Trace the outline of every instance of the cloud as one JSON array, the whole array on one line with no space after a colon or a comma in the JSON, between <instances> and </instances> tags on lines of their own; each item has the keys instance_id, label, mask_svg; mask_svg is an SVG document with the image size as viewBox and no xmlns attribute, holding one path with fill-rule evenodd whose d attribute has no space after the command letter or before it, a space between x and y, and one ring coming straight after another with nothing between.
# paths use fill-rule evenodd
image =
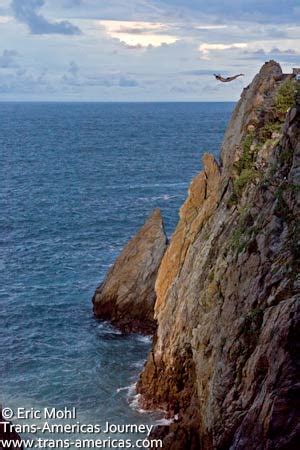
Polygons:
<instances>
[{"instance_id":1,"label":"cloud","mask_svg":"<svg viewBox=\"0 0 300 450\"><path fill-rule=\"evenodd\" d=\"M154 47L158 47L164 44L173 44L179 39L174 35L168 33L169 27L167 24L147 22L137 22L113 20L102 20L97 23L103 27L107 35L117 39L131 48L146 47L150 46Z\"/></svg>"},{"instance_id":2,"label":"cloud","mask_svg":"<svg viewBox=\"0 0 300 450\"><path fill-rule=\"evenodd\" d=\"M182 72L183 75L197 76L211 76L215 74L221 72L218 70L213 70L198 69L194 70L191 70ZM224 74L224 71L223 72Z\"/></svg>"},{"instance_id":3,"label":"cloud","mask_svg":"<svg viewBox=\"0 0 300 450\"><path fill-rule=\"evenodd\" d=\"M119 80L119 86L122 87L137 87L139 84L136 80L124 77L121 77Z\"/></svg>"},{"instance_id":4,"label":"cloud","mask_svg":"<svg viewBox=\"0 0 300 450\"><path fill-rule=\"evenodd\" d=\"M64 74L61 79L62 79L63 83L64 83L68 85L77 86L83 85L82 84L79 78L79 73L80 69L77 63L71 60L67 69L67 73Z\"/></svg>"},{"instance_id":5,"label":"cloud","mask_svg":"<svg viewBox=\"0 0 300 450\"><path fill-rule=\"evenodd\" d=\"M113 100L208 100L236 100L239 95L239 89L215 83L212 73L230 74L243 72L247 75L239 82L246 86L264 61L274 58L281 63L286 73L300 61L300 28L295 19L300 11L289 7L295 2L287 1L287 9L282 7L284 1L278 0L282 10L282 20L276 0L231 0L227 2L199 0L111 0L107 1L93 0L0 0L0 23L2 42L10 42L10 46L3 45L0 51L0 79L7 92L6 97L13 99L51 99L53 90L56 99ZM70 33L75 24L83 33L79 39L60 38L58 46L52 33ZM39 75L45 66L49 71L42 79ZM20 55L3 52L5 47L9 53L16 49ZM22 24L16 24L15 16ZM71 28L65 27L66 22Z\"/></svg>"},{"instance_id":6,"label":"cloud","mask_svg":"<svg viewBox=\"0 0 300 450\"><path fill-rule=\"evenodd\" d=\"M105 73L97 75L93 74L79 74L80 70L79 66L73 61L71 61L67 70L67 73L63 75L61 80L65 85L78 88L87 87L99 87L110 88L114 87L127 88L131 88L139 86L139 82L128 74L118 73Z\"/></svg>"},{"instance_id":7,"label":"cloud","mask_svg":"<svg viewBox=\"0 0 300 450\"><path fill-rule=\"evenodd\" d=\"M255 49L251 50L251 49L244 52L244 55L248 55L246 57L254 60L260 60L264 61L268 59L274 59L280 62L295 63L299 63L300 59L300 48L297 52L295 49L281 49L277 47L274 47L269 50L262 48Z\"/></svg>"},{"instance_id":8,"label":"cloud","mask_svg":"<svg viewBox=\"0 0 300 450\"><path fill-rule=\"evenodd\" d=\"M15 71L10 77L5 76L0 73L0 94L13 94L17 93L18 95L23 94L31 95L35 93L39 94L42 93L48 93L53 90L51 85L47 79L47 71L43 70L37 73L21 68Z\"/></svg>"},{"instance_id":9,"label":"cloud","mask_svg":"<svg viewBox=\"0 0 300 450\"><path fill-rule=\"evenodd\" d=\"M194 26L194 29L203 31L202 30L206 31L222 29L227 29L228 27L228 25L221 24L223 25L217 24L210 24L208 25L198 25Z\"/></svg>"},{"instance_id":10,"label":"cloud","mask_svg":"<svg viewBox=\"0 0 300 450\"><path fill-rule=\"evenodd\" d=\"M69 65L68 72L74 77L76 77L77 76L79 71L79 67L76 62L72 61L71 61Z\"/></svg>"},{"instance_id":11,"label":"cloud","mask_svg":"<svg viewBox=\"0 0 300 450\"><path fill-rule=\"evenodd\" d=\"M143 27L143 23L135 23L131 26L120 26L119 28L115 28L114 33L119 34L135 34L139 35L152 33L158 30L160 30L161 32L160 25L154 24L149 24Z\"/></svg>"},{"instance_id":12,"label":"cloud","mask_svg":"<svg viewBox=\"0 0 300 450\"><path fill-rule=\"evenodd\" d=\"M20 22L25 23L29 28L32 34L54 34L73 35L77 35L81 33L79 28L68 21L52 22L48 21L43 15L37 13L37 10L41 8L44 4L44 0L12 0L11 5L15 18Z\"/></svg>"},{"instance_id":13,"label":"cloud","mask_svg":"<svg viewBox=\"0 0 300 450\"><path fill-rule=\"evenodd\" d=\"M63 0L62 2L62 6L65 8L72 8L80 6L83 4L83 0Z\"/></svg>"},{"instance_id":14,"label":"cloud","mask_svg":"<svg viewBox=\"0 0 300 450\"><path fill-rule=\"evenodd\" d=\"M270 50L266 50L262 48L261 48L254 50L248 50L243 53L245 54L256 55L269 56L274 54L281 55L297 55L297 52L293 49L281 49L277 47L275 47Z\"/></svg>"},{"instance_id":15,"label":"cloud","mask_svg":"<svg viewBox=\"0 0 300 450\"><path fill-rule=\"evenodd\" d=\"M11 17L6 15L0 15L0 24L5 24L10 22L11 21Z\"/></svg>"},{"instance_id":16,"label":"cloud","mask_svg":"<svg viewBox=\"0 0 300 450\"><path fill-rule=\"evenodd\" d=\"M298 53L293 49L280 49L276 47L274 47L268 52L267 52L262 49L256 51L258 52L262 52L266 55L275 55L273 54L282 55L295 55Z\"/></svg>"},{"instance_id":17,"label":"cloud","mask_svg":"<svg viewBox=\"0 0 300 450\"><path fill-rule=\"evenodd\" d=\"M226 44L204 43L199 45L198 50L201 52L203 59L209 59L209 54L214 51L218 51L218 52L222 51L239 49L243 49L247 48L248 44L246 43L238 43Z\"/></svg>"},{"instance_id":18,"label":"cloud","mask_svg":"<svg viewBox=\"0 0 300 450\"><path fill-rule=\"evenodd\" d=\"M281 54L296 55L297 53L296 51L292 49L280 50L281 49L274 47L276 48L274 48L269 52L272 53Z\"/></svg>"},{"instance_id":19,"label":"cloud","mask_svg":"<svg viewBox=\"0 0 300 450\"><path fill-rule=\"evenodd\" d=\"M164 5L171 10L175 10L183 12L192 12L201 16L209 16L214 19L235 21L239 22L244 21L262 23L299 23L300 13L299 0L226 0L226 2L222 2L218 0L155 0L155 4L162 6Z\"/></svg>"},{"instance_id":20,"label":"cloud","mask_svg":"<svg viewBox=\"0 0 300 450\"><path fill-rule=\"evenodd\" d=\"M144 47L140 44L133 45L129 45L124 43L125 48L131 50L142 50L146 47Z\"/></svg>"},{"instance_id":21,"label":"cloud","mask_svg":"<svg viewBox=\"0 0 300 450\"><path fill-rule=\"evenodd\" d=\"M248 44L247 43L243 43L223 44L216 44L204 43L199 46L199 49L202 53L207 54L212 51L221 51L233 49L241 49L246 48Z\"/></svg>"},{"instance_id":22,"label":"cloud","mask_svg":"<svg viewBox=\"0 0 300 450\"><path fill-rule=\"evenodd\" d=\"M14 50L9 50L5 49L0 57L0 68L15 68L19 67L18 63L15 60L15 59L18 55L18 53Z\"/></svg>"}]
</instances>

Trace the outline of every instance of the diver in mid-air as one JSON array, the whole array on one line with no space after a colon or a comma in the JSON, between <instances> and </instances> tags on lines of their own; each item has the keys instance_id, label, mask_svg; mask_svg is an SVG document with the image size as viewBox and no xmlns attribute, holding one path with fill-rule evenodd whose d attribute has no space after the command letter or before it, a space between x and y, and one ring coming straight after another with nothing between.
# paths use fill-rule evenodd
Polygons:
<instances>
[{"instance_id":1,"label":"diver in mid-air","mask_svg":"<svg viewBox=\"0 0 300 450\"><path fill-rule=\"evenodd\" d=\"M215 78L220 81L223 82L230 82L234 80L239 77L244 76L244 74L240 74L230 77L225 78L220 75L216 74L214 74Z\"/></svg>"}]
</instances>

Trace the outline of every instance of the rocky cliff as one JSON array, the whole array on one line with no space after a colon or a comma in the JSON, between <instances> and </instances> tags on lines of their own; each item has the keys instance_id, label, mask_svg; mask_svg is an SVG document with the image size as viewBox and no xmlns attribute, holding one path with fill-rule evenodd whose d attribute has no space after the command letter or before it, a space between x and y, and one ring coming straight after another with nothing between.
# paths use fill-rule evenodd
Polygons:
<instances>
[{"instance_id":1,"label":"rocky cliff","mask_svg":"<svg viewBox=\"0 0 300 450\"><path fill-rule=\"evenodd\" d=\"M93 298L94 310L95 316L101 319L108 320L125 332L134 332L153 333L156 327L156 323L154 319L154 305L156 298L154 286L159 266L167 246L167 240L161 215L160 210L156 209L136 235L130 241L125 247L108 273L104 281L97 289Z\"/></svg>"},{"instance_id":2,"label":"rocky cliff","mask_svg":"<svg viewBox=\"0 0 300 450\"><path fill-rule=\"evenodd\" d=\"M287 449L297 449L296 440L299 435L299 361L300 238L300 107L299 84L288 75L284 75L276 62L270 61L263 66L260 72L243 92L233 114L224 138L220 163L208 154L204 156L203 169L191 184L187 199L180 211L180 220L161 263L156 282L155 316L158 326L152 350L138 384L145 407L163 407L174 420L173 425L156 429L156 435L164 436L164 450Z\"/></svg>"}]
</instances>

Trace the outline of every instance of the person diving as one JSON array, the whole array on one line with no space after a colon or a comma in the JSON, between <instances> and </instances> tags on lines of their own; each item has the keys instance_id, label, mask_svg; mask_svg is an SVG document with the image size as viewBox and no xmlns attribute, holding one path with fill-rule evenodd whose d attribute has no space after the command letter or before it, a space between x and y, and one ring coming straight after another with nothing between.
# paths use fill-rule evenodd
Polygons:
<instances>
[{"instance_id":1,"label":"person diving","mask_svg":"<svg viewBox=\"0 0 300 450\"><path fill-rule=\"evenodd\" d=\"M238 78L239 77L244 76L244 74L239 74L229 77L227 77L225 78L218 74L214 74L215 78L220 81L223 82L230 82Z\"/></svg>"}]
</instances>

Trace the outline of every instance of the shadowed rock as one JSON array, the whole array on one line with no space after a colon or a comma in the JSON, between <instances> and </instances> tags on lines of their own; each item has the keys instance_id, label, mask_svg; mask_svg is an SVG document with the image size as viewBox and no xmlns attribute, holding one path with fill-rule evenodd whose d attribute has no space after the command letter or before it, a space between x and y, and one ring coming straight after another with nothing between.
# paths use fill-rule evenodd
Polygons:
<instances>
[{"instance_id":1,"label":"shadowed rock","mask_svg":"<svg viewBox=\"0 0 300 450\"><path fill-rule=\"evenodd\" d=\"M156 209L138 232L125 247L109 271L104 281L97 289L93 297L94 313L97 318L108 320L125 332L134 332L153 333L156 327L156 323L154 319L154 306L156 298L154 287L158 269L167 246L167 238L164 229L163 220L159 209Z\"/></svg>"},{"instance_id":2,"label":"shadowed rock","mask_svg":"<svg viewBox=\"0 0 300 450\"><path fill-rule=\"evenodd\" d=\"M17 449L21 449L25 448L21 444L21 438L16 432L11 429L12 423L4 419L2 415L2 410L0 405L0 450L4 449L4 448L13 450ZM6 444L4 447L3 441L6 441L7 446Z\"/></svg>"}]
</instances>

